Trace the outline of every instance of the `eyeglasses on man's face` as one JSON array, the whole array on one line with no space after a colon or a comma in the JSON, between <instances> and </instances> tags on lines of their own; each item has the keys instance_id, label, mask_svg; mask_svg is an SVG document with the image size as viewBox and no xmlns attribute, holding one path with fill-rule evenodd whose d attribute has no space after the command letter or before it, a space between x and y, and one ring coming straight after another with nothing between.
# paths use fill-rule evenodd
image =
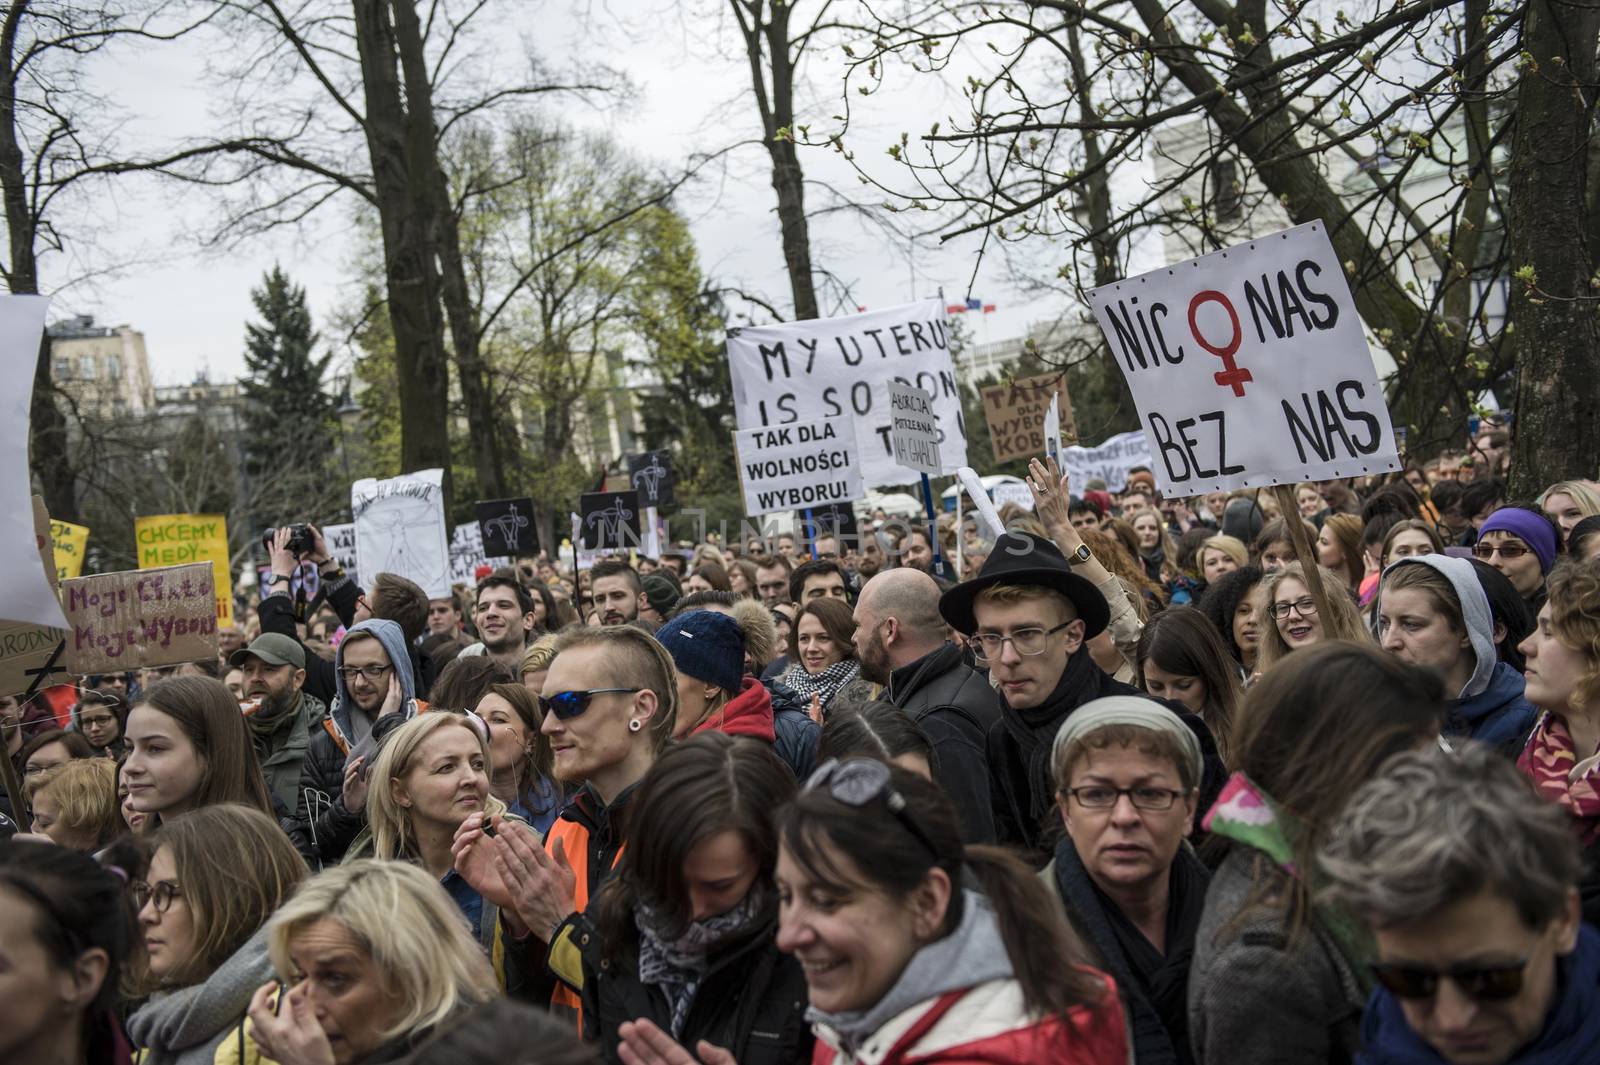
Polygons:
<instances>
[{"instance_id":1,"label":"eyeglasses on man's face","mask_svg":"<svg viewBox=\"0 0 1600 1065\"><path fill-rule=\"evenodd\" d=\"M558 719L565 720L580 716L586 712L595 695L611 693L637 693L641 688L611 687L605 688L559 692L550 697L539 696L538 701L543 712L555 715Z\"/></svg>"},{"instance_id":2,"label":"eyeglasses on man's face","mask_svg":"<svg viewBox=\"0 0 1600 1065\"><path fill-rule=\"evenodd\" d=\"M1004 646L1009 642L1019 656L1031 657L1043 654L1048 647L1050 636L1067 628L1072 623L1068 621L1048 629L1041 627L1027 627L1018 629L1008 634L981 631L973 635L974 654L981 660L986 661L999 657L1003 652Z\"/></svg>"},{"instance_id":3,"label":"eyeglasses on man's face","mask_svg":"<svg viewBox=\"0 0 1600 1065\"><path fill-rule=\"evenodd\" d=\"M358 677L363 677L368 681L375 684L393 667L389 665L369 665L362 667L341 667L339 672L347 684L354 681Z\"/></svg>"}]
</instances>

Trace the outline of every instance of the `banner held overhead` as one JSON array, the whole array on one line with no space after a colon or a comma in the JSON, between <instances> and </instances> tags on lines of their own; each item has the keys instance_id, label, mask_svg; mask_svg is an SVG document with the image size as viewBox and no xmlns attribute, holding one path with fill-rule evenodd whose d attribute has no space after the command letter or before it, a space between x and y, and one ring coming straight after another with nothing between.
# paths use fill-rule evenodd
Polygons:
<instances>
[{"instance_id":1,"label":"banner held overhead","mask_svg":"<svg viewBox=\"0 0 1600 1065\"><path fill-rule=\"evenodd\" d=\"M735 435L737 458L747 514L752 516L780 511L803 510L828 504L849 503L864 496L862 473L852 419L845 417L818 419L780 426L736 430Z\"/></svg>"},{"instance_id":2,"label":"banner held overhead","mask_svg":"<svg viewBox=\"0 0 1600 1065\"><path fill-rule=\"evenodd\" d=\"M887 383L896 379L931 392L944 475L966 463L966 443L960 391L951 359L945 309L936 299L847 316L730 330L727 344L736 415L739 428L786 427L833 417L854 418L860 451L861 482L867 487L908 484L917 479L895 460L891 437L893 422Z\"/></svg>"},{"instance_id":3,"label":"banner held overhead","mask_svg":"<svg viewBox=\"0 0 1600 1065\"><path fill-rule=\"evenodd\" d=\"M1153 470L1162 492L1174 496L1375 474L1398 469L1398 456L1386 404L1343 270L1321 222L1311 222L1091 291L1094 313L1133 395L1154 456Z\"/></svg>"}]
</instances>

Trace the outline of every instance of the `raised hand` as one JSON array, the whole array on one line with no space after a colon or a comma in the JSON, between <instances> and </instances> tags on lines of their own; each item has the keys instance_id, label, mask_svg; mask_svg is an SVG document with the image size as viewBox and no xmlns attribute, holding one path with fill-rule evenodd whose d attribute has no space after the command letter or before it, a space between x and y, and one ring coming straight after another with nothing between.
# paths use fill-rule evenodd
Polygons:
<instances>
[{"instance_id":1,"label":"raised hand","mask_svg":"<svg viewBox=\"0 0 1600 1065\"><path fill-rule=\"evenodd\" d=\"M738 1065L730 1051L703 1040L698 1042L694 1056L669 1035L649 1020L623 1022L619 1027L619 1056L626 1065Z\"/></svg>"}]
</instances>

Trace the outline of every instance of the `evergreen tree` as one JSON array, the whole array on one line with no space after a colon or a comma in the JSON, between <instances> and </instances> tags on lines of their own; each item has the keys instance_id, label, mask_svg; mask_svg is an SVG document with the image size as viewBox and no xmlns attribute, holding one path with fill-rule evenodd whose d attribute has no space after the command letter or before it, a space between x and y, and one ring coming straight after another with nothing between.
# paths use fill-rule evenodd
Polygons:
<instances>
[{"instance_id":1,"label":"evergreen tree","mask_svg":"<svg viewBox=\"0 0 1600 1065\"><path fill-rule=\"evenodd\" d=\"M324 521L336 514L348 486L332 474L336 455L334 399L322 388L332 354L315 355L318 342L304 292L276 264L250 296L261 321L246 324L245 376L241 380L245 434L242 449L252 515L264 523L281 524L301 520Z\"/></svg>"}]
</instances>

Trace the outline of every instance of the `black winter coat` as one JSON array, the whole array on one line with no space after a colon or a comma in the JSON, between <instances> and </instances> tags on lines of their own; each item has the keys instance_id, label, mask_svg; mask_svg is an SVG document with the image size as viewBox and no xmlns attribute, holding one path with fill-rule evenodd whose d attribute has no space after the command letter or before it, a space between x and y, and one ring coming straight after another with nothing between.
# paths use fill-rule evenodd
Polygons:
<instances>
[{"instance_id":1,"label":"black winter coat","mask_svg":"<svg viewBox=\"0 0 1600 1065\"><path fill-rule=\"evenodd\" d=\"M1050 859L1061 824L1053 809L1054 791L1049 755L1057 731L1068 716L1080 706L1100 697L1123 695L1151 699L1146 692L1116 680L1099 669L1082 646L1069 660L1056 689L1039 707L1021 711L1002 705L1000 720L989 730L986 746L994 820L998 842L1020 846L1039 868ZM1211 732L1201 719L1174 701L1152 699L1177 715L1198 739L1204 764L1197 810L1210 810L1228 776Z\"/></svg>"},{"instance_id":2,"label":"black winter coat","mask_svg":"<svg viewBox=\"0 0 1600 1065\"><path fill-rule=\"evenodd\" d=\"M774 751L794 772L798 781L803 783L809 778L815 766L820 739L820 727L810 717L802 700L790 689L774 678L762 682L771 696L774 719Z\"/></svg>"},{"instance_id":3,"label":"black winter coat","mask_svg":"<svg viewBox=\"0 0 1600 1065\"><path fill-rule=\"evenodd\" d=\"M741 1065L801 1065L811 1060L813 1037L804 1016L809 998L802 968L796 959L779 951L775 945L776 914L760 932L725 950L713 953L708 972L696 992L678 1042L692 1050L701 1039L728 1050ZM664 1031L671 1031L671 1009L660 989L640 982L635 960L610 961L585 953L584 1037L600 1041L607 1062L618 1063L619 1025L625 1021L648 1018Z\"/></svg>"},{"instance_id":4,"label":"black winter coat","mask_svg":"<svg viewBox=\"0 0 1600 1065\"><path fill-rule=\"evenodd\" d=\"M320 723L313 727L302 768L296 816L309 840L311 851L324 867L337 864L366 823L365 812L353 813L345 807L342 795L347 754L324 725ZM372 735L374 747L407 720L403 714L393 713L381 717L373 724Z\"/></svg>"},{"instance_id":5,"label":"black winter coat","mask_svg":"<svg viewBox=\"0 0 1600 1065\"><path fill-rule=\"evenodd\" d=\"M886 694L888 701L908 712L932 742L935 751L934 778L950 799L960 819L963 841L969 844L993 843L995 836L986 753L986 734L999 720L1001 698L985 677L965 664L960 648L948 641L941 648L892 672Z\"/></svg>"}]
</instances>

